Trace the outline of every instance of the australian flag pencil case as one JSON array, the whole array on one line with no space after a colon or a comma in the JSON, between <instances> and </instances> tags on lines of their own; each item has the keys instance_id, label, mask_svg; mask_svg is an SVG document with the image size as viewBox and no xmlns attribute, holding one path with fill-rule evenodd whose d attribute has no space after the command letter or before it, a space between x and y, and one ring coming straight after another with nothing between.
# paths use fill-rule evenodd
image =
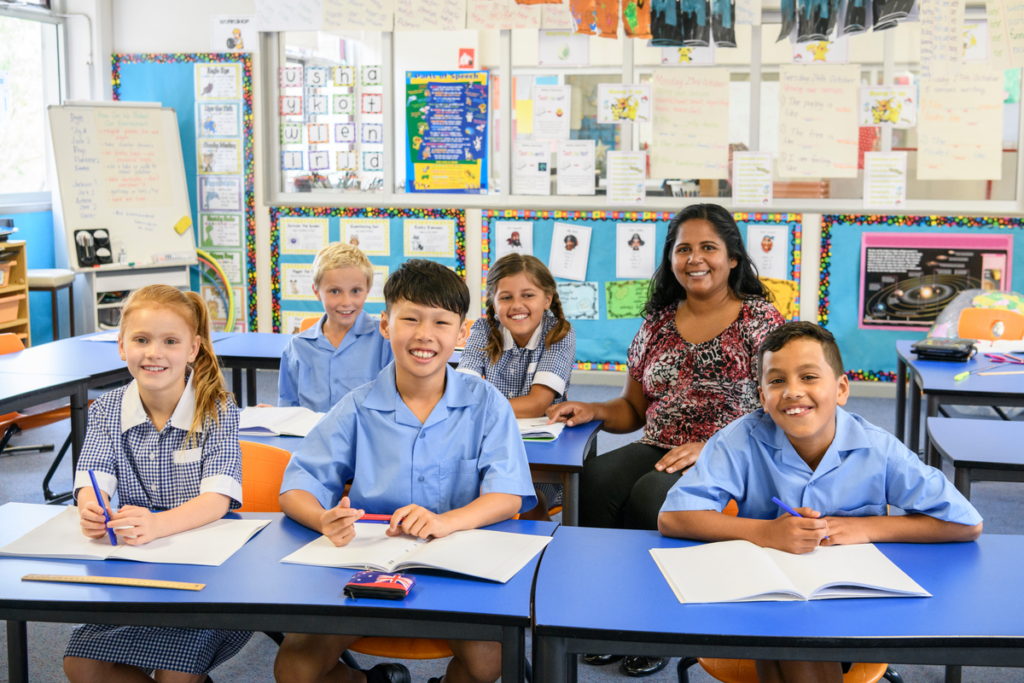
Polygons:
<instances>
[{"instance_id":1,"label":"australian flag pencil case","mask_svg":"<svg viewBox=\"0 0 1024 683\"><path fill-rule=\"evenodd\" d=\"M401 600L407 596L415 584L415 577L407 575L374 571L360 571L353 575L351 579L344 588L344 595L354 598L365 598Z\"/></svg>"}]
</instances>

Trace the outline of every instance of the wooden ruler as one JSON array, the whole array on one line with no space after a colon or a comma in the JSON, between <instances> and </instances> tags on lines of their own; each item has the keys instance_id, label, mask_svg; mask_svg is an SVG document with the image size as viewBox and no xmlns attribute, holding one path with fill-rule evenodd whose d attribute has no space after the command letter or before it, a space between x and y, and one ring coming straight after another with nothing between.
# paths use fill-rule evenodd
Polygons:
<instances>
[{"instance_id":1,"label":"wooden ruler","mask_svg":"<svg viewBox=\"0 0 1024 683\"><path fill-rule=\"evenodd\" d=\"M66 583L108 585L198 591L202 590L206 584L144 579L94 576L29 574L22 577L23 581L53 582Z\"/></svg>"}]
</instances>

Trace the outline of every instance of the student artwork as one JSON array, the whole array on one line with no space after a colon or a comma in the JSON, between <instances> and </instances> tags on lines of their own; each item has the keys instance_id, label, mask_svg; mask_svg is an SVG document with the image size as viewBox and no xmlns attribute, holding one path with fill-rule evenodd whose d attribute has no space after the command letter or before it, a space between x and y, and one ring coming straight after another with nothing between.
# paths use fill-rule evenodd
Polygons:
<instances>
[{"instance_id":1,"label":"student artwork","mask_svg":"<svg viewBox=\"0 0 1024 683\"><path fill-rule=\"evenodd\" d=\"M571 86L559 86L535 85L533 96L533 128L532 135L535 140L570 140L571 100Z\"/></svg>"},{"instance_id":2,"label":"student artwork","mask_svg":"<svg viewBox=\"0 0 1024 683\"><path fill-rule=\"evenodd\" d=\"M919 5L920 29L920 74L922 79L945 79L959 72L963 54L962 37L966 3L959 0L920 0Z\"/></svg>"},{"instance_id":3,"label":"student artwork","mask_svg":"<svg viewBox=\"0 0 1024 683\"><path fill-rule=\"evenodd\" d=\"M401 7L401 11L397 11L395 17L395 32L406 31L453 31L466 29L466 0L403 0Z\"/></svg>"},{"instance_id":4,"label":"student artwork","mask_svg":"<svg viewBox=\"0 0 1024 683\"><path fill-rule=\"evenodd\" d=\"M789 246L790 229L788 225L750 224L747 227L746 249L758 271L758 276L784 280L788 278L789 270Z\"/></svg>"},{"instance_id":5,"label":"student artwork","mask_svg":"<svg viewBox=\"0 0 1024 683\"><path fill-rule=\"evenodd\" d=\"M280 128L280 140L281 144L301 144L303 141L303 125L295 123L283 123Z\"/></svg>"},{"instance_id":6,"label":"student artwork","mask_svg":"<svg viewBox=\"0 0 1024 683\"><path fill-rule=\"evenodd\" d=\"M1010 291L1012 273L1010 269L1013 241L1013 235L990 234L889 233L864 233L861 240L859 322L860 329L927 330L946 306L963 291L973 289Z\"/></svg>"},{"instance_id":7,"label":"student artwork","mask_svg":"<svg viewBox=\"0 0 1024 683\"><path fill-rule=\"evenodd\" d=\"M280 115L292 115L301 116L303 113L303 101L302 97L294 96L280 96Z\"/></svg>"},{"instance_id":8,"label":"student artwork","mask_svg":"<svg viewBox=\"0 0 1024 683\"><path fill-rule=\"evenodd\" d=\"M315 171L330 170L330 152L326 150L309 150L309 170Z\"/></svg>"},{"instance_id":9,"label":"student artwork","mask_svg":"<svg viewBox=\"0 0 1024 683\"><path fill-rule=\"evenodd\" d=\"M620 152L610 151L606 153L607 177L607 204L612 205L642 205L646 195L646 152Z\"/></svg>"},{"instance_id":10,"label":"student artwork","mask_svg":"<svg viewBox=\"0 0 1024 683\"><path fill-rule=\"evenodd\" d=\"M638 123L651 123L651 85L623 85L600 83L598 87L598 100L597 105L598 123L605 124Z\"/></svg>"},{"instance_id":11,"label":"student artwork","mask_svg":"<svg viewBox=\"0 0 1024 683\"><path fill-rule=\"evenodd\" d=\"M589 256L592 228L588 227L556 222L553 231L548 266L553 276L570 280L585 281Z\"/></svg>"},{"instance_id":12,"label":"student artwork","mask_svg":"<svg viewBox=\"0 0 1024 683\"><path fill-rule=\"evenodd\" d=\"M847 37L841 37L831 41L827 39L792 44L792 64L810 64L814 65L827 64L847 64L849 60L849 43Z\"/></svg>"},{"instance_id":13,"label":"student artwork","mask_svg":"<svg viewBox=\"0 0 1024 683\"><path fill-rule=\"evenodd\" d=\"M486 193L488 169L489 71L457 71L453 72L406 72L406 161L407 192L443 192Z\"/></svg>"},{"instance_id":14,"label":"student artwork","mask_svg":"<svg viewBox=\"0 0 1024 683\"><path fill-rule=\"evenodd\" d=\"M242 152L240 139L206 139L200 138L197 142L199 161L199 174L235 175L242 173Z\"/></svg>"},{"instance_id":15,"label":"student artwork","mask_svg":"<svg viewBox=\"0 0 1024 683\"><path fill-rule=\"evenodd\" d=\"M616 278L623 279L650 279L655 274L656 248L655 224L651 223L618 223L616 227Z\"/></svg>"},{"instance_id":16,"label":"student artwork","mask_svg":"<svg viewBox=\"0 0 1024 683\"><path fill-rule=\"evenodd\" d=\"M323 67L306 67L306 86L313 88L321 88L328 87L329 83L329 78L328 69Z\"/></svg>"},{"instance_id":17,"label":"student artwork","mask_svg":"<svg viewBox=\"0 0 1024 683\"><path fill-rule=\"evenodd\" d=\"M495 226L494 259L496 260L510 253L517 253L525 255L533 255L533 223L525 221L496 221Z\"/></svg>"},{"instance_id":18,"label":"student artwork","mask_svg":"<svg viewBox=\"0 0 1024 683\"><path fill-rule=\"evenodd\" d=\"M211 330L222 331L244 332L244 317L242 313L242 305L244 298L241 288L232 288L234 300L235 313L234 318L234 328L230 330L224 330L227 319L226 297L222 296L218 287L205 285L200 288L200 293L206 305L209 314Z\"/></svg>"},{"instance_id":19,"label":"student artwork","mask_svg":"<svg viewBox=\"0 0 1024 683\"><path fill-rule=\"evenodd\" d=\"M826 41L833 32L836 26L840 8L840 0L797 0L797 33L795 42L799 44L811 41Z\"/></svg>"},{"instance_id":20,"label":"student artwork","mask_svg":"<svg viewBox=\"0 0 1024 683\"><path fill-rule=\"evenodd\" d=\"M403 222L404 236L404 257L452 257L454 253L454 238L455 224L453 220L417 219L406 218Z\"/></svg>"},{"instance_id":21,"label":"student artwork","mask_svg":"<svg viewBox=\"0 0 1024 683\"><path fill-rule=\"evenodd\" d=\"M242 211L242 177L199 177L199 202L201 211Z\"/></svg>"},{"instance_id":22,"label":"student artwork","mask_svg":"<svg viewBox=\"0 0 1024 683\"><path fill-rule=\"evenodd\" d=\"M587 36L575 34L572 30L546 30L542 29L539 34L538 51L538 66L564 66L585 67L590 65L589 54L589 41Z\"/></svg>"},{"instance_id":23,"label":"student artwork","mask_svg":"<svg viewBox=\"0 0 1024 683\"><path fill-rule=\"evenodd\" d=\"M312 115L324 115L328 114L329 108L329 98L325 96L310 96L308 99L308 113Z\"/></svg>"},{"instance_id":24,"label":"student artwork","mask_svg":"<svg viewBox=\"0 0 1024 683\"><path fill-rule=\"evenodd\" d=\"M199 243L201 248L218 247L241 248L243 244L243 216L239 214L221 214L201 213L200 218Z\"/></svg>"},{"instance_id":25,"label":"student artwork","mask_svg":"<svg viewBox=\"0 0 1024 683\"><path fill-rule=\"evenodd\" d=\"M304 153L300 151L284 151L281 153L282 161L282 170L304 170Z\"/></svg>"},{"instance_id":26,"label":"student artwork","mask_svg":"<svg viewBox=\"0 0 1024 683\"><path fill-rule=\"evenodd\" d=\"M617 281L606 281L605 286L607 316L609 320L643 317L643 309L648 299L650 280L619 280Z\"/></svg>"},{"instance_id":27,"label":"student artwork","mask_svg":"<svg viewBox=\"0 0 1024 683\"><path fill-rule=\"evenodd\" d=\"M303 87L303 68L299 66L280 67L280 78L279 83L280 87L294 87L299 88Z\"/></svg>"},{"instance_id":28,"label":"student artwork","mask_svg":"<svg viewBox=\"0 0 1024 683\"><path fill-rule=\"evenodd\" d=\"M963 29L963 62L989 62L989 23L985 20L965 23Z\"/></svg>"},{"instance_id":29,"label":"student artwork","mask_svg":"<svg viewBox=\"0 0 1024 683\"><path fill-rule=\"evenodd\" d=\"M558 282L556 286L565 318L571 320L599 320L599 282Z\"/></svg>"},{"instance_id":30,"label":"student artwork","mask_svg":"<svg viewBox=\"0 0 1024 683\"><path fill-rule=\"evenodd\" d=\"M760 277L759 279L772 295L772 303L783 318L789 321L797 320L799 316L799 294L800 284L794 280Z\"/></svg>"},{"instance_id":31,"label":"student artwork","mask_svg":"<svg viewBox=\"0 0 1024 683\"><path fill-rule=\"evenodd\" d=\"M557 157L557 195L594 195L596 191L596 140L560 140L558 144Z\"/></svg>"},{"instance_id":32,"label":"student artwork","mask_svg":"<svg viewBox=\"0 0 1024 683\"><path fill-rule=\"evenodd\" d=\"M326 144L330 142L329 135L330 126L325 123L314 123L307 126L308 134L308 140L310 144Z\"/></svg>"},{"instance_id":33,"label":"student artwork","mask_svg":"<svg viewBox=\"0 0 1024 683\"><path fill-rule=\"evenodd\" d=\"M335 141L337 143L355 143L356 139L356 128L354 123L337 123L334 125Z\"/></svg>"},{"instance_id":34,"label":"student artwork","mask_svg":"<svg viewBox=\"0 0 1024 683\"><path fill-rule=\"evenodd\" d=\"M340 151L336 153L336 167L338 171L358 171L358 153L354 151Z\"/></svg>"},{"instance_id":35,"label":"student artwork","mask_svg":"<svg viewBox=\"0 0 1024 683\"><path fill-rule=\"evenodd\" d=\"M741 207L767 207L773 204L773 187L772 154L768 152L733 152L732 192L734 206Z\"/></svg>"},{"instance_id":36,"label":"student artwork","mask_svg":"<svg viewBox=\"0 0 1024 683\"><path fill-rule=\"evenodd\" d=\"M385 303L384 291L384 285L389 274L389 266L373 265L373 281L366 300L369 303Z\"/></svg>"},{"instance_id":37,"label":"student artwork","mask_svg":"<svg viewBox=\"0 0 1024 683\"><path fill-rule=\"evenodd\" d=\"M280 219L279 226L281 233L281 254L315 254L328 244L328 220L320 218L289 217Z\"/></svg>"},{"instance_id":38,"label":"student artwork","mask_svg":"<svg viewBox=\"0 0 1024 683\"><path fill-rule=\"evenodd\" d=\"M322 30L349 30L392 31L394 26L395 6L397 0L367 0L363 2L351 2L347 0L323 0L323 17Z\"/></svg>"},{"instance_id":39,"label":"student artwork","mask_svg":"<svg viewBox=\"0 0 1024 683\"><path fill-rule=\"evenodd\" d=\"M364 144L383 144L383 124L377 123L361 123L361 142Z\"/></svg>"},{"instance_id":40,"label":"student artwork","mask_svg":"<svg viewBox=\"0 0 1024 683\"><path fill-rule=\"evenodd\" d=\"M382 86L382 67L379 65L369 65L361 67L361 85L365 87L370 86Z\"/></svg>"},{"instance_id":41,"label":"student artwork","mask_svg":"<svg viewBox=\"0 0 1024 683\"><path fill-rule=\"evenodd\" d=\"M551 175L550 162L550 142L545 140L521 140L516 142L515 152L513 160L513 194L522 195L550 195L550 179Z\"/></svg>"},{"instance_id":42,"label":"student artwork","mask_svg":"<svg viewBox=\"0 0 1024 683\"><path fill-rule=\"evenodd\" d=\"M312 264L296 264L286 263L280 265L282 282L281 299L306 300L316 300L316 296L313 290L314 278L314 272Z\"/></svg>"},{"instance_id":43,"label":"student artwork","mask_svg":"<svg viewBox=\"0 0 1024 683\"><path fill-rule=\"evenodd\" d=\"M860 84L860 65L807 67L782 65L781 70L779 96L779 134L778 173L783 178L850 178L858 176L858 130L857 101Z\"/></svg>"},{"instance_id":44,"label":"student artwork","mask_svg":"<svg viewBox=\"0 0 1024 683\"><path fill-rule=\"evenodd\" d=\"M1003 0L986 0L988 32L991 43L991 65L993 69L1001 69L1018 68L1024 65L1024 32L1009 30L1013 26L1020 26L1024 21L1024 8L1014 3Z\"/></svg>"},{"instance_id":45,"label":"student artwork","mask_svg":"<svg viewBox=\"0 0 1024 683\"><path fill-rule=\"evenodd\" d=\"M990 70L981 65L963 65L960 74L943 81L933 80L923 81L921 87L921 110L928 113L918 123L918 145L917 180L951 179L956 180L994 180L1002 178L1002 132L1004 89L1002 72Z\"/></svg>"},{"instance_id":46,"label":"student artwork","mask_svg":"<svg viewBox=\"0 0 1024 683\"><path fill-rule=\"evenodd\" d=\"M237 100L241 99L242 86L240 65L236 63L217 63L213 64L195 64L195 79L196 97L197 101L222 100Z\"/></svg>"},{"instance_id":47,"label":"student artwork","mask_svg":"<svg viewBox=\"0 0 1024 683\"><path fill-rule=\"evenodd\" d=\"M761 0L736 0L734 9L735 23L738 25L760 25L762 5Z\"/></svg>"},{"instance_id":48,"label":"student artwork","mask_svg":"<svg viewBox=\"0 0 1024 683\"><path fill-rule=\"evenodd\" d=\"M355 246L368 256L390 256L390 221L386 219L373 219L354 218L340 220L340 242Z\"/></svg>"},{"instance_id":49,"label":"student artwork","mask_svg":"<svg viewBox=\"0 0 1024 683\"><path fill-rule=\"evenodd\" d=\"M706 47L669 47L661 49L661 65L666 66L707 66L715 64L715 47L711 45Z\"/></svg>"},{"instance_id":50,"label":"student artwork","mask_svg":"<svg viewBox=\"0 0 1024 683\"><path fill-rule=\"evenodd\" d=\"M198 103L198 112L197 131L199 137L239 137L241 129L240 106L236 103Z\"/></svg>"},{"instance_id":51,"label":"student artwork","mask_svg":"<svg viewBox=\"0 0 1024 683\"><path fill-rule=\"evenodd\" d=\"M729 112L730 78L728 69L723 68L686 71L670 68L655 68L653 78L654 114L650 154L650 175L659 178L677 178L728 179L729 139Z\"/></svg>"},{"instance_id":52,"label":"student artwork","mask_svg":"<svg viewBox=\"0 0 1024 683\"><path fill-rule=\"evenodd\" d=\"M867 152L864 156L864 186L863 195L865 209L903 209L906 204L907 178L907 152Z\"/></svg>"},{"instance_id":53,"label":"student artwork","mask_svg":"<svg viewBox=\"0 0 1024 683\"><path fill-rule=\"evenodd\" d=\"M355 87L355 67L349 66L332 67L332 79L335 86L340 87L345 87L350 88Z\"/></svg>"},{"instance_id":54,"label":"student artwork","mask_svg":"<svg viewBox=\"0 0 1024 683\"><path fill-rule=\"evenodd\" d=\"M859 126L864 127L873 126L899 128L911 128L916 126L917 120L917 87L894 87L882 88L866 86L860 88L860 111Z\"/></svg>"},{"instance_id":55,"label":"student artwork","mask_svg":"<svg viewBox=\"0 0 1024 683\"><path fill-rule=\"evenodd\" d=\"M383 114L383 95L378 93L363 93L361 96L361 113L366 114Z\"/></svg>"},{"instance_id":56,"label":"student artwork","mask_svg":"<svg viewBox=\"0 0 1024 683\"><path fill-rule=\"evenodd\" d=\"M207 252L220 266L224 272L230 284L235 285L243 285L243 275L242 256L240 251L230 251L208 250Z\"/></svg>"},{"instance_id":57,"label":"student artwork","mask_svg":"<svg viewBox=\"0 0 1024 683\"><path fill-rule=\"evenodd\" d=\"M574 24L569 2L563 2L558 4L552 4L548 3L541 6L541 29L566 29L573 30Z\"/></svg>"},{"instance_id":58,"label":"student artwork","mask_svg":"<svg viewBox=\"0 0 1024 683\"><path fill-rule=\"evenodd\" d=\"M522 4L499 2L492 0L469 0L465 27L469 29L486 30L510 30L519 29L536 30L541 27L542 7L536 4Z\"/></svg>"}]
</instances>

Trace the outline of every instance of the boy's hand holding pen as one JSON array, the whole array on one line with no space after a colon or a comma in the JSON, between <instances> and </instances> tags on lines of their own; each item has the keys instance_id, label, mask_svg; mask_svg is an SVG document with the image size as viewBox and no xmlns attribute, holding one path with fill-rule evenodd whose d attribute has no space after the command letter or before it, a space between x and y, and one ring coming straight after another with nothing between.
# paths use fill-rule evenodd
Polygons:
<instances>
[{"instance_id":1,"label":"boy's hand holding pen","mask_svg":"<svg viewBox=\"0 0 1024 683\"><path fill-rule=\"evenodd\" d=\"M337 547L345 546L356 537L354 523L362 518L365 514L364 510L352 508L349 497L344 496L336 507L324 511L320 518L321 532Z\"/></svg>"},{"instance_id":2,"label":"boy's hand holding pen","mask_svg":"<svg viewBox=\"0 0 1024 683\"><path fill-rule=\"evenodd\" d=\"M787 514L769 522L768 532L762 545L795 554L802 554L810 552L817 548L823 541L828 539L828 521L821 518L821 513L810 508L791 508L777 498L773 498L773 502L780 506Z\"/></svg>"}]
</instances>

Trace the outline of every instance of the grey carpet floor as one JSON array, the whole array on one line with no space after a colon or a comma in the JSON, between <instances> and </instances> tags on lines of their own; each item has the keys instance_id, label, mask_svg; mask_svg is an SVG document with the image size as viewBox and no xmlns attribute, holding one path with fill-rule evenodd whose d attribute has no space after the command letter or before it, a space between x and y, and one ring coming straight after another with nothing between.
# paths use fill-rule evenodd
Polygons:
<instances>
[{"instance_id":1,"label":"grey carpet floor","mask_svg":"<svg viewBox=\"0 0 1024 683\"><path fill-rule=\"evenodd\" d=\"M1024 486L1007 483L979 482L972 486L972 501L985 519L985 533L1006 534L1024 534ZM53 457L52 453L19 455L0 458L0 502L44 503L41 481ZM66 680L62 672L62 657L72 626L61 624L31 623L29 629L30 679L33 683L54 683ZM213 672L216 683L272 683L276 645L264 634L256 634L240 654ZM847 409L890 431L894 430L894 400L854 398L850 400ZM1024 683L1024 669L966 667L963 676L964 683ZM941 683L944 679L943 667L892 663L907 683ZM55 443L59 447L68 434L69 425L65 422L24 433L14 440L14 444ZM580 683L624 683L629 680L615 664L604 667L579 666ZM414 683L425 683L429 678L443 675L447 660L404 662L409 666ZM585 401L607 400L619 394L617 390L607 387L573 385L570 389L570 398ZM277 372L260 370L258 378L258 399L270 403L276 402ZM598 452L605 453L637 439L640 434L614 435L602 433L598 439ZM51 487L54 491L70 489L72 479L69 458L61 467ZM8 681L5 625L0 622L0 681ZM654 683L675 683L676 677L674 659L663 671L644 680ZM960 414L981 419L999 419L986 408L963 408ZM697 667L693 667L689 679L695 683L708 683L714 680ZM382 660L358 654L361 665L366 668ZM952 479L952 471L948 467L945 474Z\"/></svg>"}]
</instances>

